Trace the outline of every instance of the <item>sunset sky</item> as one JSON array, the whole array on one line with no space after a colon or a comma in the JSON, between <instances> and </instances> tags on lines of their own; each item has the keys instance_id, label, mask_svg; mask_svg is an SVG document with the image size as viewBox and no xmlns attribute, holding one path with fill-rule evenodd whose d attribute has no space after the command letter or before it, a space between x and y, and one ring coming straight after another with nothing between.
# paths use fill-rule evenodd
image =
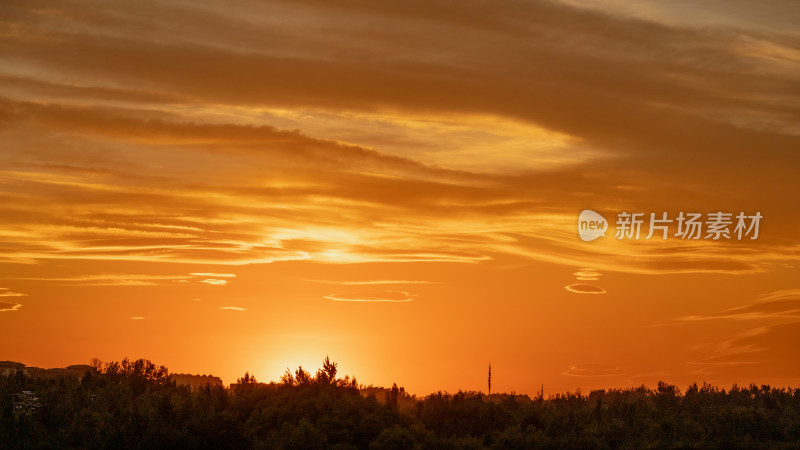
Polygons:
<instances>
[{"instance_id":1,"label":"sunset sky","mask_svg":"<svg viewBox=\"0 0 800 450\"><path fill-rule=\"evenodd\" d=\"M227 385L248 370L261 381L277 380L287 367L315 370L326 355L364 384L400 385L421 396L437 390L486 390L486 368L491 360L494 391L529 393L653 384L661 379L685 387L689 382L800 384L800 9L794 0L750 1L530 1L138 1L134 2L7 0L0 5L0 358L45 368L87 363L91 359L147 358L176 372L218 375ZM668 239L637 240L614 238L617 213L718 213L762 215L758 239L680 239L674 222ZM578 237L578 213L588 209L602 214L611 226L606 236L587 243Z\"/></svg>"}]
</instances>

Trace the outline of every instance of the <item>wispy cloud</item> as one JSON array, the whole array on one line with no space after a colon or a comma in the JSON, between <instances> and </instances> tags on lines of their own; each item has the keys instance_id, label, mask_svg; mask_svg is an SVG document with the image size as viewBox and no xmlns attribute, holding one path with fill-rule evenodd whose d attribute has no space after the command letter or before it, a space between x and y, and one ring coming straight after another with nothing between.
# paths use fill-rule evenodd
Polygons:
<instances>
[{"instance_id":1,"label":"wispy cloud","mask_svg":"<svg viewBox=\"0 0 800 450\"><path fill-rule=\"evenodd\" d=\"M15 297L26 296L26 294L15 292L7 288L0 288L0 297Z\"/></svg>"},{"instance_id":2,"label":"wispy cloud","mask_svg":"<svg viewBox=\"0 0 800 450\"><path fill-rule=\"evenodd\" d=\"M800 322L789 322L752 328L709 346L704 357L686 362L695 368L693 374L706 376L717 375L738 376L749 371L749 367L758 366L758 373L792 374L800 368L800 364L795 357L796 351L796 343L800 337Z\"/></svg>"},{"instance_id":3,"label":"wispy cloud","mask_svg":"<svg viewBox=\"0 0 800 450\"><path fill-rule=\"evenodd\" d=\"M582 269L574 274L577 280L584 281L590 281L599 280L599 276L603 275L593 269Z\"/></svg>"},{"instance_id":4,"label":"wispy cloud","mask_svg":"<svg viewBox=\"0 0 800 450\"><path fill-rule=\"evenodd\" d=\"M578 283L574 283L563 287L570 292L580 294L604 294L607 292L603 288L592 284ZM582 269L574 273L578 281L586 281L599 280L599 278L602 274L593 269Z\"/></svg>"},{"instance_id":5,"label":"wispy cloud","mask_svg":"<svg viewBox=\"0 0 800 450\"><path fill-rule=\"evenodd\" d=\"M430 284L437 283L432 281L412 280L376 280L354 281L332 280L320 280L306 279L303 281L326 284L345 285L395 285L418 284Z\"/></svg>"},{"instance_id":6,"label":"wispy cloud","mask_svg":"<svg viewBox=\"0 0 800 450\"><path fill-rule=\"evenodd\" d=\"M710 321L720 322L738 327L740 331L691 349L701 355L687 363L697 368L692 373L705 376L725 374L732 376L748 372L747 366L758 365L764 372L777 373L795 373L800 367L795 358L796 351L795 344L800 338L800 289L788 289L766 293L755 299L752 303L708 314L683 316L666 325L682 324L686 326L697 326L706 325Z\"/></svg>"},{"instance_id":7,"label":"wispy cloud","mask_svg":"<svg viewBox=\"0 0 800 450\"><path fill-rule=\"evenodd\" d=\"M236 275L235 274L215 273L191 273L189 274L193 276L208 277L214 277L218 278L223 277L221 278L228 277L236 277Z\"/></svg>"},{"instance_id":8,"label":"wispy cloud","mask_svg":"<svg viewBox=\"0 0 800 450\"><path fill-rule=\"evenodd\" d=\"M336 294L328 295L323 298L335 301L344 302L381 302L396 303L409 302L415 299L416 295L403 291L381 291L383 292L367 293L358 293Z\"/></svg>"},{"instance_id":9,"label":"wispy cloud","mask_svg":"<svg viewBox=\"0 0 800 450\"><path fill-rule=\"evenodd\" d=\"M246 309L241 307L229 306L219 307L220 310L243 311L247 310Z\"/></svg>"},{"instance_id":10,"label":"wispy cloud","mask_svg":"<svg viewBox=\"0 0 800 450\"><path fill-rule=\"evenodd\" d=\"M100 273L102 274L81 275L58 277L27 277L13 278L20 280L28 280L40 282L49 282L62 284L95 286L152 286L170 282L175 282L188 281L189 277L180 275L129 274L123 273Z\"/></svg>"},{"instance_id":11,"label":"wispy cloud","mask_svg":"<svg viewBox=\"0 0 800 450\"><path fill-rule=\"evenodd\" d=\"M604 294L606 293L605 289L594 285L586 284L572 284L565 286L565 289L570 292L581 294Z\"/></svg>"},{"instance_id":12,"label":"wispy cloud","mask_svg":"<svg viewBox=\"0 0 800 450\"><path fill-rule=\"evenodd\" d=\"M676 320L682 322L694 322L712 320L760 321L771 319L800 319L800 289L792 289L772 292L761 296L753 303L703 315L691 315L682 317Z\"/></svg>"},{"instance_id":13,"label":"wispy cloud","mask_svg":"<svg viewBox=\"0 0 800 450\"><path fill-rule=\"evenodd\" d=\"M21 304L8 302L0 301L0 312L12 311L16 311L23 306Z\"/></svg>"},{"instance_id":14,"label":"wispy cloud","mask_svg":"<svg viewBox=\"0 0 800 450\"><path fill-rule=\"evenodd\" d=\"M619 366L609 364L597 363L585 363L581 364L577 364L570 366L568 370L560 374L575 377L605 377L626 375L621 370Z\"/></svg>"},{"instance_id":15,"label":"wispy cloud","mask_svg":"<svg viewBox=\"0 0 800 450\"><path fill-rule=\"evenodd\" d=\"M74 285L97 286L152 286L176 282L183 283L187 283L195 280L199 277L215 277L232 278L236 276L235 274L201 273L191 273L188 275L167 275L145 274L111 273L99 273L82 275L47 277L11 277L9 279L56 283ZM201 283L219 285L227 284L229 280L223 280L216 278L208 278L198 281ZM0 287L0 296L3 296L3 289Z\"/></svg>"}]
</instances>

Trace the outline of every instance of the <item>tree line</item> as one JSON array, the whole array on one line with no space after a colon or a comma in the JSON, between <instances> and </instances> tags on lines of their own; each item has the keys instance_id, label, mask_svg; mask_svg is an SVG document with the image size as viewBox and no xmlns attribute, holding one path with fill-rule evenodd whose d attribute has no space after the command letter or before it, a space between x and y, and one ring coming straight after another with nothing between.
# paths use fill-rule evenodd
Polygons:
<instances>
[{"instance_id":1,"label":"tree line","mask_svg":"<svg viewBox=\"0 0 800 450\"><path fill-rule=\"evenodd\" d=\"M260 383L248 372L227 390L215 385L193 390L170 379L168 369L145 360L102 363L95 361L82 377L32 378L20 370L0 377L0 449L56 449L68 448L113 449L205 448L214 449L375 449L664 448L800 448L800 390L754 385L724 389L706 384L693 384L684 391L661 381L656 388L641 387L554 395L549 397L508 394L485 395L479 392L436 393L420 399L410 397L396 385L380 399L375 389L360 389L355 377L338 377L337 364L326 358L321 369L313 375L300 367L293 372L287 370L279 383Z\"/></svg>"}]
</instances>

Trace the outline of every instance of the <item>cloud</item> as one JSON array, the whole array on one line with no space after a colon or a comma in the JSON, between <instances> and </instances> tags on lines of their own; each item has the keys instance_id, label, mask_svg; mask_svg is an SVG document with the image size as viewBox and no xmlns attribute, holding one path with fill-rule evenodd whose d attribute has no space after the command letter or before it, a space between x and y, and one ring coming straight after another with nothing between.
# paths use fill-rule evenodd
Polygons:
<instances>
[{"instance_id":1,"label":"cloud","mask_svg":"<svg viewBox=\"0 0 800 450\"><path fill-rule=\"evenodd\" d=\"M753 328L713 345L709 354L705 357L688 362L697 368L694 373L708 376L713 375L737 378L751 377L764 373L779 374L785 376L796 373L800 368L800 364L796 357L796 343L800 341L800 322L792 322Z\"/></svg>"},{"instance_id":2,"label":"cloud","mask_svg":"<svg viewBox=\"0 0 800 450\"><path fill-rule=\"evenodd\" d=\"M584 281L588 281L599 280L600 273L592 269L582 269L574 274L577 280Z\"/></svg>"},{"instance_id":3,"label":"cloud","mask_svg":"<svg viewBox=\"0 0 800 450\"><path fill-rule=\"evenodd\" d=\"M620 376L625 374L621 372L620 367L609 364L595 363L586 363L582 364L571 365L568 370L560 374L575 377L597 377Z\"/></svg>"},{"instance_id":4,"label":"cloud","mask_svg":"<svg viewBox=\"0 0 800 450\"><path fill-rule=\"evenodd\" d=\"M244 308L232 306L225 306L218 309L223 310L241 311L245 311L246 309Z\"/></svg>"},{"instance_id":5,"label":"cloud","mask_svg":"<svg viewBox=\"0 0 800 450\"><path fill-rule=\"evenodd\" d=\"M209 279L202 280L199 282L204 283L209 285L220 286L228 284L228 281L226 280L209 278Z\"/></svg>"},{"instance_id":6,"label":"cloud","mask_svg":"<svg viewBox=\"0 0 800 450\"><path fill-rule=\"evenodd\" d=\"M21 304L0 301L0 312L11 311L16 311L23 306Z\"/></svg>"},{"instance_id":7,"label":"cloud","mask_svg":"<svg viewBox=\"0 0 800 450\"><path fill-rule=\"evenodd\" d=\"M130 5L81 0L67 6L13 1L5 11L8 31L0 45L0 138L9 145L0 157L0 241L0 263L103 261L240 265L292 261L331 263L459 262L480 263L510 257L639 273L755 273L800 261L800 248L793 237L800 218L779 200L796 191L797 105L798 66L796 37L779 29L686 26L641 15L581 8L554 2L498 1L492 8L454 7L446 1L412 2L404 6L357 1L342 5L316 1L277 4L270 7L221 8L213 3ZM721 203L763 212L771 226L757 242L693 243L599 243L590 247L574 239L574 216L582 207L674 211L690 206L711 210ZM325 18L326 30L307 25ZM159 283L131 278L130 284Z\"/></svg>"},{"instance_id":8,"label":"cloud","mask_svg":"<svg viewBox=\"0 0 800 450\"><path fill-rule=\"evenodd\" d=\"M111 273L100 273L102 274L81 275L58 277L33 277L15 278L13 279L73 285L92 286L153 286L169 282L184 282L188 280L186 276L139 274Z\"/></svg>"},{"instance_id":9,"label":"cloud","mask_svg":"<svg viewBox=\"0 0 800 450\"><path fill-rule=\"evenodd\" d=\"M313 280L307 279L303 281L326 284L347 285L388 285L411 284L431 284L436 282L417 280L377 280L355 281L329 280Z\"/></svg>"},{"instance_id":10,"label":"cloud","mask_svg":"<svg viewBox=\"0 0 800 450\"><path fill-rule=\"evenodd\" d=\"M230 274L210 273L190 273L191 276L212 277L236 277L236 275L234 274Z\"/></svg>"},{"instance_id":11,"label":"cloud","mask_svg":"<svg viewBox=\"0 0 800 450\"><path fill-rule=\"evenodd\" d=\"M740 306L709 314L684 316L676 320L680 322L694 322L712 320L726 320L751 321L773 319L800 319L800 289L791 289L789 290L781 290L762 295L754 302L748 305Z\"/></svg>"},{"instance_id":12,"label":"cloud","mask_svg":"<svg viewBox=\"0 0 800 450\"><path fill-rule=\"evenodd\" d=\"M544 2L522 4L508 1L497 4L491 13L464 10L455 17L442 3L424 8L431 13L423 21L419 15L358 2L345 9L317 3L300 8L285 7L284 23L272 25L270 39L257 39L265 33L245 19L216 9L159 7L160 13L179 22L175 35L156 41L133 31L142 20L140 11L122 6L82 19L66 32L64 25L31 9L12 16L24 31L40 39L15 39L7 48L12 57L31 59L77 78L104 77L135 90L176 92L218 104L312 104L329 108L375 109L381 105L420 110L435 108L480 112L493 111L606 142L619 137L621 123L631 123L628 141L655 141L654 136L665 131L653 117L665 122L683 119L687 109L718 109L730 105L776 114L755 96L730 97L724 94L758 80L765 64L752 65L752 56L737 52L731 42L744 41L744 36L727 29L703 31L626 18ZM332 41L329 34L309 31L301 44L291 39L292 26L319 15L326 16L332 28L349 31ZM772 93L794 80L790 70L777 71L774 83L759 83ZM207 44L205 37L210 30L228 42L229 48L250 49L240 53ZM524 101L508 101L513 93L530 102L557 104L560 108L533 108ZM496 78L507 68L516 68L520 77ZM699 119L687 126L713 129L709 120ZM759 33L763 40L780 43L782 35ZM212 13L230 16L231 22L209 20ZM620 115L598 115L598 103ZM24 20L31 16L51 27L36 27ZM473 60L485 60L491 72L474 67ZM504 54L485 42L490 39L510 51ZM103 25L112 20L120 26L111 32ZM185 17L205 17L195 27ZM408 39L404 30L417 32L421 39ZM715 61L714 69L697 61ZM350 25L356 21L363 27L358 32ZM706 83L718 74L717 86ZM575 112L583 109L590 112L584 118ZM323 58L332 53L350 57ZM599 73L604 76L589 78L585 73ZM263 46L263 42L276 42L276 47ZM376 33L393 28L399 33ZM670 106L655 109L655 102ZM702 99L690 94L706 92ZM101 46L96 35L105 37ZM153 36L163 33L153 28ZM668 77L677 72L684 77Z\"/></svg>"},{"instance_id":13,"label":"cloud","mask_svg":"<svg viewBox=\"0 0 800 450\"><path fill-rule=\"evenodd\" d=\"M0 181L14 186L20 196L4 199L4 207L13 209L2 232L13 238L12 245L0 251L0 261L31 262L45 260L112 260L236 265L294 260L310 260L331 263L398 262L482 262L508 254L564 264L583 262L605 268L643 273L697 272L753 273L781 260L800 259L800 246L752 247L758 243L692 243L669 241L644 247L625 243L596 245L590 248L574 240L574 209L562 206L591 188L581 180L558 181L572 171L541 174L535 178L471 173L436 168L373 150L365 152L335 143L263 127L190 123L178 115L152 122L136 117L143 112L116 109L99 114L85 108L9 102L10 110L35 117L40 127L23 134L62 133L72 129L75 148L95 147L88 135L107 135L111 151L98 153L97 158L114 158L100 166L76 152L50 153L45 145L22 145L14 161L27 161L17 170L0 171ZM251 158L273 156L287 148L320 148L289 164L293 171L275 171L269 185L264 185L263 176L249 173ZM136 171L125 173L125 166L139 164L123 151L113 151L117 146L138 148L155 164L174 171L175 176L142 178ZM176 142L165 149L133 138L142 129L158 129L164 140ZM219 183L209 184L203 174L217 166ZM87 199L95 206L82 215L65 212L86 205ZM32 209L37 202L51 203L50 213ZM51 163L66 155L77 158L68 165ZM241 142L242 152L231 152L230 140ZM206 153L189 164L184 163L187 154ZM459 220L452 219L443 211L459 211ZM383 218L374 225L369 221L378 215ZM565 199L555 205L548 197ZM202 138L201 149L191 140ZM104 209L108 214L87 212Z\"/></svg>"},{"instance_id":14,"label":"cloud","mask_svg":"<svg viewBox=\"0 0 800 450\"><path fill-rule=\"evenodd\" d=\"M137 316L133 316L135 317L130 317L131 320L145 320L146 318L147 317Z\"/></svg>"},{"instance_id":15,"label":"cloud","mask_svg":"<svg viewBox=\"0 0 800 450\"><path fill-rule=\"evenodd\" d=\"M346 302L387 302L392 303L409 302L415 299L416 295L403 291L381 291L383 292L367 293L359 293L337 294L328 295L323 298L335 301Z\"/></svg>"},{"instance_id":16,"label":"cloud","mask_svg":"<svg viewBox=\"0 0 800 450\"><path fill-rule=\"evenodd\" d=\"M26 296L26 294L25 294L14 292L7 288L0 288L0 297L15 297Z\"/></svg>"},{"instance_id":17,"label":"cloud","mask_svg":"<svg viewBox=\"0 0 800 450\"><path fill-rule=\"evenodd\" d=\"M726 309L718 312L681 317L670 323L688 326L708 326L709 321L725 323L727 329L732 326L739 328L737 332L719 337L705 344L698 345L689 350L699 355L686 363L694 367L693 374L705 376L724 376L734 379L738 379L755 376L754 367L758 368L756 373L795 374L800 367L796 362L796 343L800 337L800 289L787 289L765 293L748 304Z\"/></svg>"},{"instance_id":18,"label":"cloud","mask_svg":"<svg viewBox=\"0 0 800 450\"><path fill-rule=\"evenodd\" d=\"M607 292L602 288L594 285L586 284L571 284L564 287L567 291L580 294L604 294Z\"/></svg>"}]
</instances>

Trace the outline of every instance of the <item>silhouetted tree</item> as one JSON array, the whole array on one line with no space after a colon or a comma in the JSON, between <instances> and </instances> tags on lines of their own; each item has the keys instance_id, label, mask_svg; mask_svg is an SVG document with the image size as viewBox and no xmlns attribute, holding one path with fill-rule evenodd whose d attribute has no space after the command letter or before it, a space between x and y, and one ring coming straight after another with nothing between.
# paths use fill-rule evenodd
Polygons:
<instances>
[{"instance_id":1,"label":"silhouetted tree","mask_svg":"<svg viewBox=\"0 0 800 450\"><path fill-rule=\"evenodd\" d=\"M285 385L287 385L292 386L296 384L296 381L294 376L288 367L285 372L281 377L281 382Z\"/></svg>"},{"instance_id":2,"label":"silhouetted tree","mask_svg":"<svg viewBox=\"0 0 800 450\"><path fill-rule=\"evenodd\" d=\"M398 406L399 390L396 384L397 383L393 383L392 387L389 393L387 393L387 404L396 410Z\"/></svg>"},{"instance_id":3,"label":"silhouetted tree","mask_svg":"<svg viewBox=\"0 0 800 450\"><path fill-rule=\"evenodd\" d=\"M328 356L326 356L323 362L323 366L317 371L316 375L315 380L318 384L325 385L335 383L336 379L337 369L337 363L331 362Z\"/></svg>"},{"instance_id":4,"label":"silhouetted tree","mask_svg":"<svg viewBox=\"0 0 800 450\"><path fill-rule=\"evenodd\" d=\"M236 383L240 385L253 385L257 384L257 380L255 376L250 375L247 371L242 378L238 378Z\"/></svg>"}]
</instances>

